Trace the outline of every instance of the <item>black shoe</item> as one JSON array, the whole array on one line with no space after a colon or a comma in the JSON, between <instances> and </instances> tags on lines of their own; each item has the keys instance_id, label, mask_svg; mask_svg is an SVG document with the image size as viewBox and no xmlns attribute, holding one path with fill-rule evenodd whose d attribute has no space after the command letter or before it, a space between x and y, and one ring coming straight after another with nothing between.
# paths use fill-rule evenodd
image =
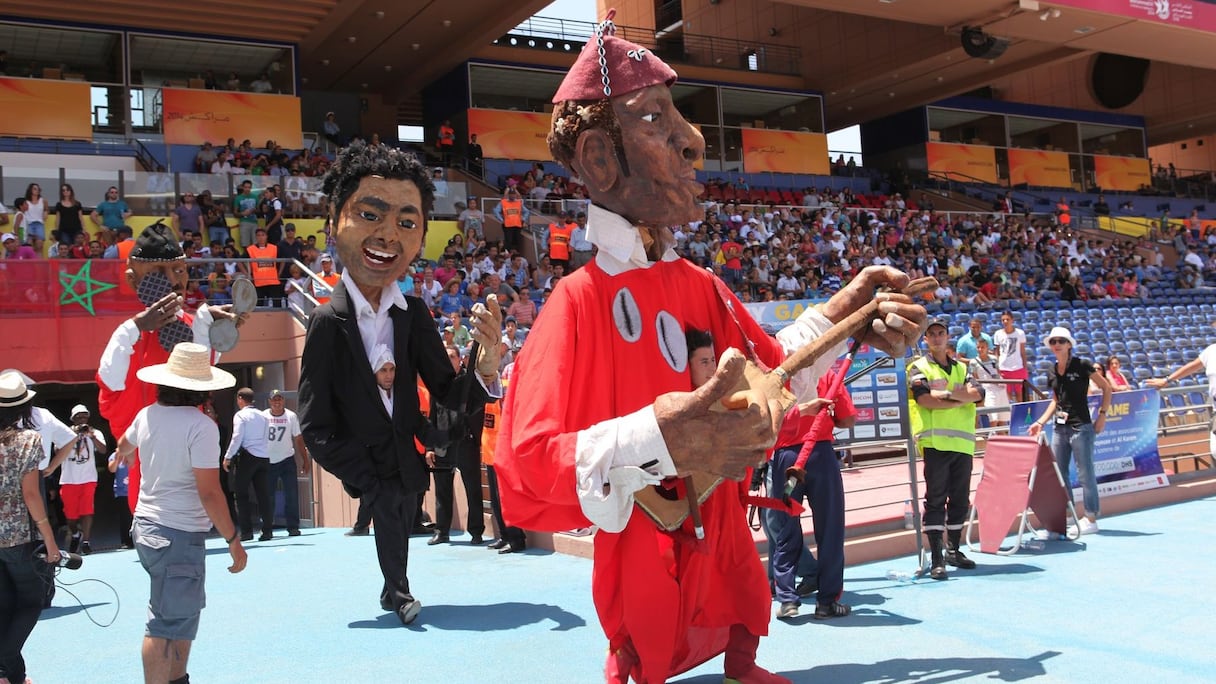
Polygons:
<instances>
[{"instance_id":1,"label":"black shoe","mask_svg":"<svg viewBox=\"0 0 1216 684\"><path fill-rule=\"evenodd\" d=\"M249 542L253 540L253 535L251 534L247 534L249 535L242 534L240 537L240 541L243 542Z\"/></svg>"},{"instance_id":2,"label":"black shoe","mask_svg":"<svg viewBox=\"0 0 1216 684\"><path fill-rule=\"evenodd\" d=\"M799 606L798 602L790 601L792 602L783 602L780 606L776 614L777 619L788 619L796 617L799 615Z\"/></svg>"},{"instance_id":3,"label":"black shoe","mask_svg":"<svg viewBox=\"0 0 1216 684\"><path fill-rule=\"evenodd\" d=\"M363 527L355 526L350 530L345 533L345 536L369 536L369 527Z\"/></svg>"},{"instance_id":4,"label":"black shoe","mask_svg":"<svg viewBox=\"0 0 1216 684\"><path fill-rule=\"evenodd\" d=\"M930 577L935 580L943 580L947 579L948 575L946 568L944 564L936 563L931 568L930 573Z\"/></svg>"},{"instance_id":5,"label":"black shoe","mask_svg":"<svg viewBox=\"0 0 1216 684\"><path fill-rule=\"evenodd\" d=\"M69 553L78 553L81 540L81 534L72 535L69 541Z\"/></svg>"},{"instance_id":6,"label":"black shoe","mask_svg":"<svg viewBox=\"0 0 1216 684\"><path fill-rule=\"evenodd\" d=\"M484 544L484 539L482 534L476 534L471 536L470 540L470 544L475 546L479 546Z\"/></svg>"},{"instance_id":7,"label":"black shoe","mask_svg":"<svg viewBox=\"0 0 1216 684\"><path fill-rule=\"evenodd\" d=\"M802 598L806 598L817 592L818 586L816 577L805 577L800 582L795 589L797 595Z\"/></svg>"},{"instance_id":8,"label":"black shoe","mask_svg":"<svg viewBox=\"0 0 1216 684\"><path fill-rule=\"evenodd\" d=\"M817 620L821 620L849 616L852 607L838 602L833 602L828 604L818 604L813 616Z\"/></svg>"},{"instance_id":9,"label":"black shoe","mask_svg":"<svg viewBox=\"0 0 1216 684\"><path fill-rule=\"evenodd\" d=\"M430 540L428 540L427 545L437 545L441 543L449 543L449 535L447 534L436 531L432 536Z\"/></svg>"},{"instance_id":10,"label":"black shoe","mask_svg":"<svg viewBox=\"0 0 1216 684\"><path fill-rule=\"evenodd\" d=\"M417 617L421 610L423 604L409 596L408 600L397 607L395 611L403 624L408 625L412 623Z\"/></svg>"},{"instance_id":11,"label":"black shoe","mask_svg":"<svg viewBox=\"0 0 1216 684\"><path fill-rule=\"evenodd\" d=\"M430 527L420 524L415 524L411 532L411 536L416 535L426 535L431 534L433 526L432 524Z\"/></svg>"},{"instance_id":12,"label":"black shoe","mask_svg":"<svg viewBox=\"0 0 1216 684\"><path fill-rule=\"evenodd\" d=\"M269 541L273 539L273 534L270 532L263 532L258 538L259 542Z\"/></svg>"},{"instance_id":13,"label":"black shoe","mask_svg":"<svg viewBox=\"0 0 1216 684\"><path fill-rule=\"evenodd\" d=\"M524 543L516 544L509 543L497 551L500 554L506 554L525 551L526 546Z\"/></svg>"},{"instance_id":14,"label":"black shoe","mask_svg":"<svg viewBox=\"0 0 1216 684\"><path fill-rule=\"evenodd\" d=\"M92 550L90 542L86 540L81 542L80 547L80 555L90 555L92 552Z\"/></svg>"},{"instance_id":15,"label":"black shoe","mask_svg":"<svg viewBox=\"0 0 1216 684\"><path fill-rule=\"evenodd\" d=\"M293 537L300 536L302 532L298 529L289 529L288 532L288 536Z\"/></svg>"},{"instance_id":16,"label":"black shoe","mask_svg":"<svg viewBox=\"0 0 1216 684\"><path fill-rule=\"evenodd\" d=\"M498 550L508 545L507 541L503 539L497 539L489 544L488 547L489 549Z\"/></svg>"},{"instance_id":17,"label":"black shoe","mask_svg":"<svg viewBox=\"0 0 1216 684\"><path fill-rule=\"evenodd\" d=\"M391 600L385 597L380 599L380 605L383 610L390 612L394 612L394 609Z\"/></svg>"},{"instance_id":18,"label":"black shoe","mask_svg":"<svg viewBox=\"0 0 1216 684\"><path fill-rule=\"evenodd\" d=\"M974 561L965 556L961 550L954 549L952 550L947 550L944 557L945 563L951 566L963 569L973 569L977 566Z\"/></svg>"}]
</instances>

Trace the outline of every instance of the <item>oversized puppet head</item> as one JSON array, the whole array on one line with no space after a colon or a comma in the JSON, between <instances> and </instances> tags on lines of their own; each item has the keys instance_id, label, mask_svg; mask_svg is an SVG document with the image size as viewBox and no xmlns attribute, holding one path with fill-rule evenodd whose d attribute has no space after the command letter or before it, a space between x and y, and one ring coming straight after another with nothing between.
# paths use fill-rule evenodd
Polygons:
<instances>
[{"instance_id":1,"label":"oversized puppet head","mask_svg":"<svg viewBox=\"0 0 1216 684\"><path fill-rule=\"evenodd\" d=\"M383 145L369 145L356 141L340 152L324 178L322 188L329 201L329 218L340 259L356 284L363 288L382 288L397 281L420 252L426 225L426 215L433 203L435 188L426 169L414 155Z\"/></svg>"},{"instance_id":2,"label":"oversized puppet head","mask_svg":"<svg viewBox=\"0 0 1216 684\"><path fill-rule=\"evenodd\" d=\"M587 43L553 98L555 106L548 142L553 157L576 175L588 189L591 201L638 224L664 228L697 219L701 213L696 200L704 188L695 180L694 164L703 157L705 147L702 135L677 112L669 89L678 75L651 51L614 35L613 10Z\"/></svg>"},{"instance_id":3,"label":"oversized puppet head","mask_svg":"<svg viewBox=\"0 0 1216 684\"><path fill-rule=\"evenodd\" d=\"M157 223L145 228L135 241L135 245L128 256L125 277L132 288L139 292L139 284L148 274L161 273L166 278L172 291L179 294L185 293L189 278L189 274L184 253L168 226L162 223Z\"/></svg>"}]
</instances>

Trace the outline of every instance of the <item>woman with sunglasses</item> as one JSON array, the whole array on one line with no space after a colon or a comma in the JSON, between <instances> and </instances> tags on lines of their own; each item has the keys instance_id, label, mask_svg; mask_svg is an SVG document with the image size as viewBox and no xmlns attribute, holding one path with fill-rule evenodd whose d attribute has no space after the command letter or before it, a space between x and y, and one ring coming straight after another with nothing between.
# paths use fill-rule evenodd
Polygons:
<instances>
[{"instance_id":1,"label":"woman with sunglasses","mask_svg":"<svg viewBox=\"0 0 1216 684\"><path fill-rule=\"evenodd\" d=\"M73 187L65 183L61 188L60 199L49 212L57 216L58 241L61 245L72 246L76 241L76 236L85 232L82 219L83 207L76 198Z\"/></svg>"},{"instance_id":2,"label":"woman with sunglasses","mask_svg":"<svg viewBox=\"0 0 1216 684\"><path fill-rule=\"evenodd\" d=\"M1084 517L1078 519L1078 534L1092 534L1098 531L1096 520L1100 512L1100 502L1093 461L1094 437L1103 431L1111 402L1111 387L1107 380L1091 361L1073 355L1074 340L1067 328L1056 326L1050 332L1047 343L1056 360L1048 377L1048 385L1052 392L1053 398L1044 414L1028 427L1029 436L1038 436L1047 422L1053 422L1052 448L1061 476L1068 477L1070 461L1075 457L1078 477L1083 489ZM1101 402L1096 419L1091 417L1088 401L1088 388L1092 381L1101 391Z\"/></svg>"}]
</instances>

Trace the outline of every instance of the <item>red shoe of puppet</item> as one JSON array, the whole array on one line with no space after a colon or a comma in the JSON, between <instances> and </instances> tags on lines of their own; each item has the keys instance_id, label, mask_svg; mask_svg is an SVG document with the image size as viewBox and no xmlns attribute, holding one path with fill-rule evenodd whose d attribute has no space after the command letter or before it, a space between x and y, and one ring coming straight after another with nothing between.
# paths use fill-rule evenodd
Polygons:
<instances>
[{"instance_id":1,"label":"red shoe of puppet","mask_svg":"<svg viewBox=\"0 0 1216 684\"><path fill-rule=\"evenodd\" d=\"M731 631L725 654L725 684L792 684L791 680L763 669L756 664L756 653L759 642L759 637L750 633L743 625L733 625Z\"/></svg>"}]
</instances>

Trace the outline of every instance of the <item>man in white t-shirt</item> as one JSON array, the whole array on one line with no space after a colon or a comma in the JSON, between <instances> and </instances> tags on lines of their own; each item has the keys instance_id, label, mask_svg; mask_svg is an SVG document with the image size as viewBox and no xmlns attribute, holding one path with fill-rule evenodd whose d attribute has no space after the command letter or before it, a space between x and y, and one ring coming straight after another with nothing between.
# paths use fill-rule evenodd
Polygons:
<instances>
[{"instance_id":1,"label":"man in white t-shirt","mask_svg":"<svg viewBox=\"0 0 1216 684\"><path fill-rule=\"evenodd\" d=\"M1012 311L1005 311L1001 316L1002 328L993 335L993 341L998 350L998 367L1001 377L1005 379L1028 380L1026 349L1026 336L1023 330L1014 326ZM1018 384L1009 384L1010 399L1014 401L1025 401L1025 382Z\"/></svg>"},{"instance_id":2,"label":"man in white t-shirt","mask_svg":"<svg viewBox=\"0 0 1216 684\"><path fill-rule=\"evenodd\" d=\"M1203 371L1207 376L1209 384L1209 396L1211 401L1216 403L1216 343L1206 347L1197 357L1171 373L1165 379L1147 379L1144 385L1160 389L1168 386L1199 371ZM1216 432L1210 432L1209 437L1210 452L1216 454Z\"/></svg>"},{"instance_id":3,"label":"man in white t-shirt","mask_svg":"<svg viewBox=\"0 0 1216 684\"><path fill-rule=\"evenodd\" d=\"M262 412L268 422L267 449L269 455L270 491L274 492L276 487L281 485L284 493L284 512L289 536L300 536L297 473L303 476L307 471L307 450L303 440L297 415L286 407L286 399L280 390L276 389L271 392L269 402L270 408Z\"/></svg>"},{"instance_id":4,"label":"man in white t-shirt","mask_svg":"<svg viewBox=\"0 0 1216 684\"><path fill-rule=\"evenodd\" d=\"M88 425L90 413L84 405L76 405L72 410L71 420L74 439L57 447L55 456L43 474L50 474L62 465L60 480L60 495L70 535L69 552L87 555L91 553L91 534L94 512L94 502L97 479L97 453L106 453L107 445L104 435L98 430Z\"/></svg>"}]
</instances>

